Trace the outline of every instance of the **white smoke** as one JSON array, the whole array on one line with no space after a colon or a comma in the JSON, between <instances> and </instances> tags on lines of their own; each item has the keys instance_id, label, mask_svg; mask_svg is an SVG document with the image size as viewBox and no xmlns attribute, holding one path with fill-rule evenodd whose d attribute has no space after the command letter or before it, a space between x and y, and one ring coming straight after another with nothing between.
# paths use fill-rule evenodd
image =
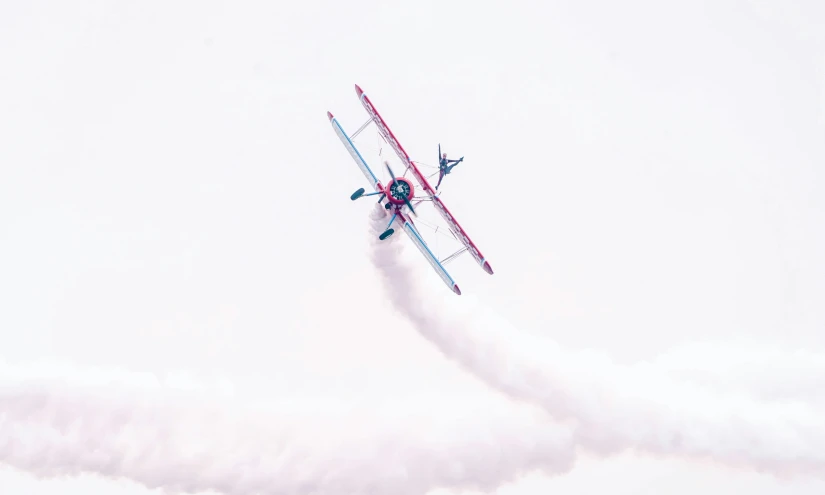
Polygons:
<instances>
[{"instance_id":1,"label":"white smoke","mask_svg":"<svg viewBox=\"0 0 825 495\"><path fill-rule=\"evenodd\" d=\"M488 491L529 471L540 470L551 474L569 470L574 457L569 435L561 428L548 428L544 419L510 409L481 411L468 407L439 408L430 403L395 402L378 407L289 398L252 409L207 387L166 385L150 375L106 372L83 373L74 368L23 368L0 365L0 462L42 477L67 476L91 473L113 479L125 478L148 487L192 493L212 491L229 495L391 495L421 495L436 488L470 489Z\"/></svg>"},{"instance_id":2,"label":"white smoke","mask_svg":"<svg viewBox=\"0 0 825 495\"><path fill-rule=\"evenodd\" d=\"M472 296L451 297L422 290L416 276L424 269L408 267L399 255L404 243L377 240L377 233L385 228L385 213L377 208L371 217L374 242L371 259L383 277L385 288L395 308L413 324L416 330L444 354L490 386L512 398L540 407L550 416L574 426L577 445L601 456L631 450L652 455L705 460L782 475L802 473L825 477L825 405L808 399L818 384L823 383L823 358L815 356L783 355L778 352L715 354L700 346L666 356L657 361L630 366L619 366L602 353L566 351L551 341L537 339L517 330L480 304L472 304ZM724 365L738 372L717 389L714 385L725 372ZM759 377L773 377L765 391L760 393ZM756 369L751 361L741 357L759 357L765 367ZM798 380L806 384L802 388L784 387ZM703 370L701 360L708 357Z\"/></svg>"},{"instance_id":3,"label":"white smoke","mask_svg":"<svg viewBox=\"0 0 825 495\"><path fill-rule=\"evenodd\" d=\"M654 363L656 368L677 377L732 391L746 389L754 397L770 400L804 400L825 407L825 355L813 353L807 350L799 350L791 352L765 346L761 347L747 342L730 343L724 342L712 343L704 342L685 345L659 356Z\"/></svg>"},{"instance_id":4,"label":"white smoke","mask_svg":"<svg viewBox=\"0 0 825 495\"><path fill-rule=\"evenodd\" d=\"M376 209L371 219L375 242L371 254L394 306L440 351L495 389L544 411L540 418L521 410L478 409L467 405L435 409L432 404L404 401L376 407L289 398L256 407L226 396L232 387L205 388L185 377L166 383L152 376L106 371L0 366L0 462L43 477L68 476L90 473L114 479L125 478L151 488L192 493L210 491L231 495L422 495L436 488L490 491L528 472L561 473L571 469L578 446L602 455L628 450L657 455L703 459L782 474L800 472L825 476L825 406L811 399L823 378L823 360L818 355L785 355L775 351L725 353L718 347L696 346L635 366L618 366L602 353L569 351L517 331L468 296L456 297L422 291L415 276L421 269L404 266L400 254L406 243L397 235L377 242L387 219L384 209ZM548 415L571 425L563 430L547 419ZM805 377L802 387L788 386Z\"/></svg>"}]
</instances>

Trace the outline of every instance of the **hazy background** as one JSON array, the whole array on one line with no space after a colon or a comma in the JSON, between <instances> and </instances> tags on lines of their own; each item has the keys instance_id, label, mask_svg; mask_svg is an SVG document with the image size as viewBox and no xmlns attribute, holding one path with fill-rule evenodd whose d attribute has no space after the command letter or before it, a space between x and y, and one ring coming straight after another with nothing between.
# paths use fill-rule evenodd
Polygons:
<instances>
[{"instance_id":1,"label":"hazy background","mask_svg":"<svg viewBox=\"0 0 825 495\"><path fill-rule=\"evenodd\" d=\"M448 266L465 294L471 292L526 332L542 334L568 347L607 350L619 363L646 360L679 345L696 341L756 342L782 349L825 350L825 245L825 5L815 1L613 2L449 2L49 2L3 3L0 19L0 360L9 363L54 362L156 373L184 372L209 379L223 377L260 395L391 401L414 393L438 411L444 396L489 402L496 395L446 361L388 308L365 253L367 203L350 203L348 196L365 182L325 119L330 109L350 133L367 120L352 84L362 85L413 159L434 163L437 145L466 160L444 181L442 197L494 267L492 278L466 258ZM790 481L703 465L625 457L600 461L582 458L572 473L556 478L529 477L500 489L500 495L536 493L682 493L820 494L823 482ZM46 481L4 467L0 472L0 492L19 494L145 495L150 492L129 482L86 477Z\"/></svg>"}]
</instances>

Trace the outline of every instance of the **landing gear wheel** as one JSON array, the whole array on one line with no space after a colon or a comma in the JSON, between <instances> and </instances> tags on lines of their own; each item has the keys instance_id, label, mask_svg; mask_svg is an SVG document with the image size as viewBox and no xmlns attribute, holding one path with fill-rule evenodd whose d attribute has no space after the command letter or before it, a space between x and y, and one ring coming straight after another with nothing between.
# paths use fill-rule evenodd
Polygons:
<instances>
[{"instance_id":1,"label":"landing gear wheel","mask_svg":"<svg viewBox=\"0 0 825 495\"><path fill-rule=\"evenodd\" d=\"M360 188L351 195L351 200L353 200L353 201L359 198L365 193L365 189L364 188Z\"/></svg>"},{"instance_id":2,"label":"landing gear wheel","mask_svg":"<svg viewBox=\"0 0 825 495\"><path fill-rule=\"evenodd\" d=\"M394 230L392 229L388 229L379 236L379 240L383 240L385 239L394 233Z\"/></svg>"}]
</instances>

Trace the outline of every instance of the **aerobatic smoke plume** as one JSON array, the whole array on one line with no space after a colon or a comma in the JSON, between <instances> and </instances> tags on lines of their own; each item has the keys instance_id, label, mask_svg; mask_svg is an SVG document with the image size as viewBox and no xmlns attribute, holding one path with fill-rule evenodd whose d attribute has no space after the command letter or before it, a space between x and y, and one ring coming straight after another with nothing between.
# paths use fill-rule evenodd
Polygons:
<instances>
[{"instance_id":1,"label":"aerobatic smoke plume","mask_svg":"<svg viewBox=\"0 0 825 495\"><path fill-rule=\"evenodd\" d=\"M237 399L228 400L215 390L182 389L158 383L151 375L84 373L77 369L21 368L0 365L0 462L45 478L90 473L113 479L124 478L154 489L193 493L212 491L229 495L422 495L436 488L491 490L527 471L540 470L550 473L567 471L573 463L572 443L565 428L547 428L545 420L528 411L462 409L461 405L443 410L426 403L394 403L361 407L327 401L287 399L252 409L241 407Z\"/></svg>"},{"instance_id":2,"label":"aerobatic smoke plume","mask_svg":"<svg viewBox=\"0 0 825 495\"><path fill-rule=\"evenodd\" d=\"M576 444L597 455L608 455L627 450L653 455L710 461L782 475L801 473L825 478L825 403L811 398L823 380L825 365L822 356L724 350L709 354L705 345L673 352L655 361L631 366L618 365L601 353L566 351L551 341L537 339L515 329L480 304L472 304L471 296L450 297L422 290L417 275L430 267L408 267L399 255L404 243L392 237L380 242L376 237L386 226L385 212L378 208L370 215L374 241L371 255L384 280L386 290L395 308L411 322L415 329L446 356L490 386L508 396L543 409L550 416L574 427ZM753 365L760 361L767 365L761 369ZM804 386L792 386L798 381Z\"/></svg>"},{"instance_id":3,"label":"aerobatic smoke plume","mask_svg":"<svg viewBox=\"0 0 825 495\"><path fill-rule=\"evenodd\" d=\"M0 366L0 462L42 477L94 474L113 479L124 478L151 488L190 493L209 491L230 495L423 495L436 488L467 489L489 492L527 472L563 473L572 467L578 447L603 456L626 450L687 459L702 459L779 474L806 473L825 477L825 405L818 393L825 380L825 363L821 356L700 346L672 351L656 360L634 366L619 366L600 353L569 351L516 330L467 296L455 297L426 293L418 285L418 270L405 265L400 254L406 244L399 234L377 242L387 220L385 210L376 208L371 220L375 243L370 252L393 304L439 351L493 388L512 398L537 407L538 415L529 408L496 410L458 403L434 410L432 403L398 402L376 406L290 398L255 406L224 394L226 389L164 384L151 375L98 370L88 373L76 368Z\"/></svg>"}]
</instances>

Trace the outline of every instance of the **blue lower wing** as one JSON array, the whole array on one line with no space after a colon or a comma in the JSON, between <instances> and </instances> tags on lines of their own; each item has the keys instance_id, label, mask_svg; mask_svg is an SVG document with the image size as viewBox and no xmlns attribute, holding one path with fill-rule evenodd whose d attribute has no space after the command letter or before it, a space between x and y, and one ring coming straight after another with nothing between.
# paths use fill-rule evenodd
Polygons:
<instances>
[{"instance_id":1,"label":"blue lower wing","mask_svg":"<svg viewBox=\"0 0 825 495\"><path fill-rule=\"evenodd\" d=\"M460 295L461 293L456 283L449 274L441 263L429 248L424 240L413 224L406 220L403 228L409 237L442 280L455 293Z\"/></svg>"},{"instance_id":2,"label":"blue lower wing","mask_svg":"<svg viewBox=\"0 0 825 495\"><path fill-rule=\"evenodd\" d=\"M360 169L373 188L375 190L379 182L376 176L367 164L363 157L343 129L337 119L330 115L330 119L333 129Z\"/></svg>"}]
</instances>

